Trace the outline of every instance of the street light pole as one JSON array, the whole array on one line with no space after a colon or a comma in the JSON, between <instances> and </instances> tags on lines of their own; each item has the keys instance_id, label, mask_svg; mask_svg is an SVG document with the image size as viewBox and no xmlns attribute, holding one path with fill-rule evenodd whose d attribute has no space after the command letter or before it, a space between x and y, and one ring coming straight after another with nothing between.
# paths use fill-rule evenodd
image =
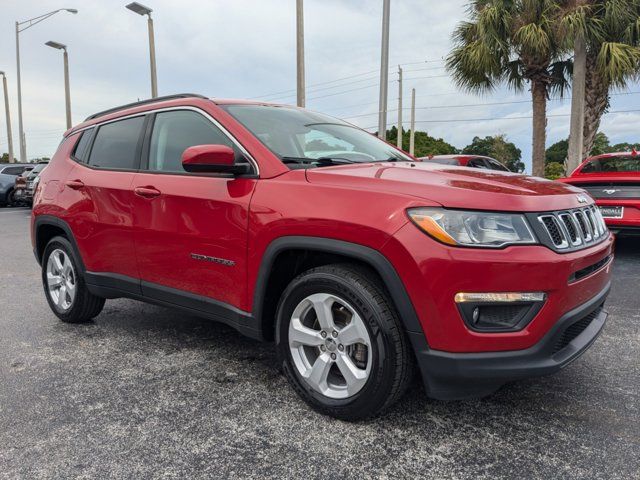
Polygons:
<instances>
[{"instance_id":1,"label":"street light pole","mask_svg":"<svg viewBox=\"0 0 640 480\"><path fill-rule=\"evenodd\" d=\"M66 119L66 125L68 131L72 126L70 96L69 74L68 59L68 54L66 45L53 41L49 41L44 44L57 49L63 50L64 73L65 89L65 97Z\"/></svg>"},{"instance_id":2,"label":"street light pole","mask_svg":"<svg viewBox=\"0 0 640 480\"><path fill-rule=\"evenodd\" d=\"M403 145L402 124L402 118L403 114L402 109L402 88L403 90L402 81L402 68L398 64L399 86L398 109L398 124L397 147L401 150Z\"/></svg>"},{"instance_id":3,"label":"street light pole","mask_svg":"<svg viewBox=\"0 0 640 480\"><path fill-rule=\"evenodd\" d=\"M296 7L296 49L297 77L297 106L301 107L305 107L306 100L305 97L305 73L304 50L304 25L303 0L297 0Z\"/></svg>"},{"instance_id":4,"label":"street light pole","mask_svg":"<svg viewBox=\"0 0 640 480\"><path fill-rule=\"evenodd\" d=\"M16 47L17 77L17 87L18 109L19 133L19 160L26 163L26 145L24 139L23 117L22 112L22 104L21 81L20 61L19 42L19 22L15 21Z\"/></svg>"},{"instance_id":5,"label":"street light pole","mask_svg":"<svg viewBox=\"0 0 640 480\"><path fill-rule=\"evenodd\" d=\"M142 16L147 15L148 19L148 33L149 39L150 61L151 89L151 94L152 98L157 98L158 94L157 89L157 83L156 60L155 50L154 29L153 20L150 14L153 10L137 2L133 2L125 6L126 8Z\"/></svg>"},{"instance_id":6,"label":"street light pole","mask_svg":"<svg viewBox=\"0 0 640 480\"><path fill-rule=\"evenodd\" d=\"M26 146L26 142L23 123L22 104L21 79L19 39L19 34L25 30L45 20L59 12L66 11L73 14L77 14L79 10L67 8L63 8L49 12L39 16L21 22L15 21L16 43L17 80L18 104L19 135L20 153L20 159L23 163L27 161Z\"/></svg>"},{"instance_id":7,"label":"street light pole","mask_svg":"<svg viewBox=\"0 0 640 480\"><path fill-rule=\"evenodd\" d=\"M412 88L411 101L410 129L409 150L409 154L413 156L415 148L415 88Z\"/></svg>"},{"instance_id":8,"label":"street light pole","mask_svg":"<svg viewBox=\"0 0 640 480\"><path fill-rule=\"evenodd\" d=\"M0 74L3 78L3 86L4 94L5 110L7 131L8 147L9 163L13 163L15 162L13 150L12 130L11 125L10 110L8 96L8 90L6 77L5 72L0 71Z\"/></svg>"},{"instance_id":9,"label":"street light pole","mask_svg":"<svg viewBox=\"0 0 640 480\"><path fill-rule=\"evenodd\" d=\"M157 98L158 94L157 89L157 78L156 63L155 48L154 31L153 20L150 14L148 16L148 33L149 37L150 59L151 90L152 98Z\"/></svg>"},{"instance_id":10,"label":"street light pole","mask_svg":"<svg viewBox=\"0 0 640 480\"><path fill-rule=\"evenodd\" d=\"M387 114L388 84L388 72L389 68L388 64L389 48L389 29L390 7L390 0L383 0L382 36L381 55L380 82L379 109L378 134L379 138L386 141L386 118Z\"/></svg>"}]
</instances>

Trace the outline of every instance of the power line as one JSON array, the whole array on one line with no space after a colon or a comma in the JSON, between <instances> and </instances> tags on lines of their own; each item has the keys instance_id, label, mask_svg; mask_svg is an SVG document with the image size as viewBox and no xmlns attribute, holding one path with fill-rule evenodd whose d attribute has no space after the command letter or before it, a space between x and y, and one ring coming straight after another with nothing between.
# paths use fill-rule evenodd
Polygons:
<instances>
[{"instance_id":1,"label":"power line","mask_svg":"<svg viewBox=\"0 0 640 480\"><path fill-rule=\"evenodd\" d=\"M531 103L531 100L519 100L517 101L494 102L486 103L450 105L438 105L423 107L417 107L416 110L424 110L450 108L463 108L485 106L493 106L517 104ZM370 113L362 114L340 118L346 119L350 119L378 115L378 112L372 112ZM617 95L625 95L640 94L640 91L636 91L632 92L622 92L609 94L612 96ZM550 98L549 101L557 101L570 100L571 97ZM411 108L407 107L402 110L408 110ZM390 112L398 111L396 110L387 110Z\"/></svg>"},{"instance_id":2,"label":"power line","mask_svg":"<svg viewBox=\"0 0 640 480\"><path fill-rule=\"evenodd\" d=\"M332 96L340 95L345 93L349 93L360 90L375 87L379 87L379 83L376 83L351 89L324 95L313 97L306 98L308 101ZM405 80L431 79L432 78L441 78L448 77L448 74L441 75L428 76L416 77L411 77ZM294 95L286 95L288 96L276 97L268 101L279 101L287 99L292 97ZM394 80L389 80L389 83L396 81Z\"/></svg>"},{"instance_id":3,"label":"power line","mask_svg":"<svg viewBox=\"0 0 640 480\"><path fill-rule=\"evenodd\" d=\"M463 119L451 119L429 120L416 121L415 123L440 123L463 122L477 122L488 121L511 120L517 120L532 119L532 116L519 116L517 117L498 117ZM622 110L606 112L604 115L624 113L633 113L640 112L640 109L634 109L630 110ZM548 118L561 117L569 117L571 114L553 114L545 116ZM365 127L360 127L366 130L377 128L377 124L373 126Z\"/></svg>"},{"instance_id":4,"label":"power line","mask_svg":"<svg viewBox=\"0 0 640 480\"><path fill-rule=\"evenodd\" d=\"M329 84L339 82L343 80L347 80L361 76L368 75L375 73L379 73L379 69L366 72L359 73L336 79L322 82L314 83L316 84L307 85L307 88ZM294 89L290 89L252 97L248 97L248 99L262 99L276 95L286 94L287 93L296 91L295 87ZM403 63L400 64L401 66L423 64L428 63L441 63L445 61L441 59L436 60L427 60L415 62ZM424 70L432 69L445 68L443 67L432 67ZM420 71L420 69L410 70L413 71Z\"/></svg>"}]
</instances>

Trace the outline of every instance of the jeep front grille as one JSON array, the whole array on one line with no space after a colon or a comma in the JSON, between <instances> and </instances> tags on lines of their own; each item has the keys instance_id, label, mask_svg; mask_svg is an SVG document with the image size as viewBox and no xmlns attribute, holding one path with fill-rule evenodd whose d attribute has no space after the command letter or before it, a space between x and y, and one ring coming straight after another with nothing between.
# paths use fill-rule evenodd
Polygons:
<instances>
[{"instance_id":1,"label":"jeep front grille","mask_svg":"<svg viewBox=\"0 0 640 480\"><path fill-rule=\"evenodd\" d=\"M608 231L603 218L598 208L594 205L575 209L535 214L540 228L535 228L542 237L541 241L558 251L572 251L591 246L607 238Z\"/></svg>"}]
</instances>

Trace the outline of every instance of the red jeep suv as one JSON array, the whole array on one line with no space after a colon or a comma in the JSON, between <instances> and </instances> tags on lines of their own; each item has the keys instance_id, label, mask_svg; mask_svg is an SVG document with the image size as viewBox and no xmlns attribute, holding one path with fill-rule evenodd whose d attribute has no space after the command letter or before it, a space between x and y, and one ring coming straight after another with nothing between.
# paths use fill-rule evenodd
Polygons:
<instances>
[{"instance_id":1,"label":"red jeep suv","mask_svg":"<svg viewBox=\"0 0 640 480\"><path fill-rule=\"evenodd\" d=\"M417 366L429 396L438 399L458 399L488 395L508 381L555 372L583 354L600 332L607 318L603 306L610 287L613 240L591 198L573 186L520 175L422 163L372 135L338 119L294 107L242 101L213 100L186 94L144 101L95 114L68 131L37 186L32 217L32 240L48 303L57 317L66 322L86 322L99 314L106 299L124 297L167 306L225 323L254 339L274 341L280 363L294 390L317 411L351 421L376 414L395 402L407 387Z\"/></svg>"}]
</instances>

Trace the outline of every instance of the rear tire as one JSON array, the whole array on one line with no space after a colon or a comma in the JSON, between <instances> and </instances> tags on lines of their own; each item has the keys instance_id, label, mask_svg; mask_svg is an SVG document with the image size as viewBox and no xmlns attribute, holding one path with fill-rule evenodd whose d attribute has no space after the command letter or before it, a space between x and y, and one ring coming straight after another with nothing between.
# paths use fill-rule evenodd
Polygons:
<instances>
[{"instance_id":1,"label":"rear tire","mask_svg":"<svg viewBox=\"0 0 640 480\"><path fill-rule=\"evenodd\" d=\"M16 206L15 197L15 190L11 189L7 194L7 206Z\"/></svg>"},{"instance_id":2,"label":"rear tire","mask_svg":"<svg viewBox=\"0 0 640 480\"><path fill-rule=\"evenodd\" d=\"M303 273L294 279L283 292L277 309L276 344L279 362L292 386L305 402L320 413L344 420L354 421L378 415L394 403L403 395L413 376L413 358L410 346L396 311L383 286L372 280L375 276L369 271L354 265L338 264L314 268Z\"/></svg>"},{"instance_id":3,"label":"rear tire","mask_svg":"<svg viewBox=\"0 0 640 480\"><path fill-rule=\"evenodd\" d=\"M94 295L88 290L80 268L80 263L70 243L65 237L57 236L50 240L45 248L42 260L42 280L46 298L52 311L62 321L68 323L79 323L88 322L99 314L103 308L106 299Z\"/></svg>"}]
</instances>

